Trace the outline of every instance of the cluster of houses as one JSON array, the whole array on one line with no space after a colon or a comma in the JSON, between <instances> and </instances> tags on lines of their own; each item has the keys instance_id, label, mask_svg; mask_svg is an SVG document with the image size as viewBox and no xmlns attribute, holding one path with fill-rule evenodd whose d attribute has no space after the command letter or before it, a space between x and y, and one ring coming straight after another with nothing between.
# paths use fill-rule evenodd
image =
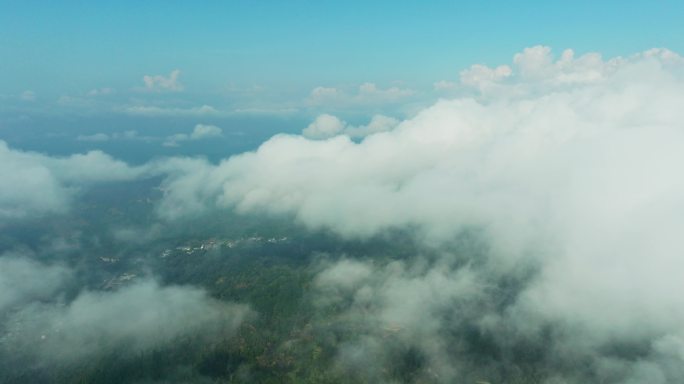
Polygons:
<instances>
[{"instance_id":1,"label":"cluster of houses","mask_svg":"<svg viewBox=\"0 0 684 384\"><path fill-rule=\"evenodd\" d=\"M267 238L259 236L252 236L238 239L225 239L221 240L213 239L204 240L198 245L191 246L189 245L185 245L179 246L174 249L166 249L162 252L161 257L165 258L172 255L174 251L191 255L195 253L217 249L222 246L229 248L233 248L250 243L268 243L273 244L288 241L289 237L273 237Z\"/></svg>"},{"instance_id":2,"label":"cluster of houses","mask_svg":"<svg viewBox=\"0 0 684 384\"><path fill-rule=\"evenodd\" d=\"M127 272L115 277L105 280L101 287L104 290L114 290L129 282L133 280L137 277L137 274Z\"/></svg>"},{"instance_id":3,"label":"cluster of houses","mask_svg":"<svg viewBox=\"0 0 684 384\"><path fill-rule=\"evenodd\" d=\"M253 236L236 239L208 239L192 245L184 245L173 248L166 249L161 253L160 258L166 258L175 254L183 254L190 255L197 254L216 249L218 249L223 246L229 248L233 248L248 244L263 243L275 244L288 241L289 237L272 237L268 238L259 236ZM105 280L100 287L104 290L113 290L135 279L138 275L128 272L115 277ZM114 257L99 257L101 262L107 264L115 264L119 262L119 259Z\"/></svg>"}]
</instances>

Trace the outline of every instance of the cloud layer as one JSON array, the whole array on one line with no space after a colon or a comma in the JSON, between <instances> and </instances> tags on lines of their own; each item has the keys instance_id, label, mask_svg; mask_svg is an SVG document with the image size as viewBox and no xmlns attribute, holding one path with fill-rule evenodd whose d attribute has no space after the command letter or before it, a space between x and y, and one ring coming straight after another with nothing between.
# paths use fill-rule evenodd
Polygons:
<instances>
[{"instance_id":1,"label":"cloud layer","mask_svg":"<svg viewBox=\"0 0 684 384\"><path fill-rule=\"evenodd\" d=\"M426 243L438 246L451 242L460 232L478 230L491 249L492 266L481 279L486 281L527 262L537 269L505 313L481 311L480 325L491 332L508 327L533 339L549 323L557 330L557 355L590 359L594 375L614 382L635 382L648 375L653 382L670 382L683 378L671 361L681 361L681 347L684 334L684 302L676 292L681 283L684 248L679 238L684 228L684 178L680 170L684 154L684 61L668 50L656 49L629 57L604 60L597 53L575 57L573 51L565 51L557 61L547 47L532 47L515 56L513 65L494 68L476 65L462 74L463 85L475 88L474 96L441 101L401 123L392 131L375 134L358 143L343 135L316 141L299 136L279 135L264 143L257 151L234 157L215 166L204 163L186 164L193 172L176 174L166 180L166 202L177 218L185 208L232 207L240 211L290 215L309 228L327 228L349 238L370 237L392 228L413 227ZM602 352L622 342L647 346L637 365L621 356ZM320 138L343 132L342 124L326 117L335 124L331 129L315 130ZM438 272L428 267L419 278L426 284L440 281ZM446 272L443 281L456 283L460 272ZM395 284L390 281L376 283L388 290ZM421 308L403 309L401 313L421 312ZM384 309L376 315L384 319Z\"/></svg>"},{"instance_id":2,"label":"cloud layer","mask_svg":"<svg viewBox=\"0 0 684 384\"><path fill-rule=\"evenodd\" d=\"M339 369L360 373L365 380L377 380L398 350L413 351L421 378L446 382L500 368L491 380L503 380L524 364L519 348L534 356L527 363L544 363L546 382L557 382L666 383L684 380L684 299L680 296L684 224L684 175L680 170L684 155L684 59L665 48L606 60L594 53L578 56L568 49L556 59L548 47L536 46L515 55L512 64L492 68L479 64L461 72L461 84L438 83L467 96L443 100L390 128L352 127L333 115L321 115L300 135L276 135L257 149L214 164L202 159L173 158L136 168L117 161L100 152L56 158L10 149L0 142L0 220L63 210L80 185L164 173L164 196L158 207L159 217L169 221L224 208L245 212L289 216L310 229L328 229L348 239L368 238L396 228L411 228L418 241L445 253L434 260L416 255L412 260L378 265L369 262L344 260L323 269L316 280L319 306L336 304L342 318L359 322L359 337L338 349ZM81 313L80 303L107 302L116 308L120 296L177 295L151 283L95 301L88 292L71 307L57 310L52 317L71 321ZM456 253L453 245L466 233L486 245L486 253ZM336 97L336 90L318 88L312 97ZM364 85L358 95L377 95L380 89ZM499 355L500 364L475 358ZM376 362L367 372L359 368L368 361ZM476 346L489 345L492 351L473 351ZM460 344L445 344L449 335Z\"/></svg>"}]
</instances>

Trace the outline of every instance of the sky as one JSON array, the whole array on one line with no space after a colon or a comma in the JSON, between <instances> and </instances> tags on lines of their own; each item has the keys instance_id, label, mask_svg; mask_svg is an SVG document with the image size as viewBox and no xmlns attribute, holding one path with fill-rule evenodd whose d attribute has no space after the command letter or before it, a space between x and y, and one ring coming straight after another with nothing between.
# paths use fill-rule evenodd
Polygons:
<instances>
[{"instance_id":1,"label":"sky","mask_svg":"<svg viewBox=\"0 0 684 384\"><path fill-rule=\"evenodd\" d=\"M128 89L138 86L143 75L167 74L176 69L180 70L186 92L239 97L237 90L257 86L266 87L271 94L309 90L314 87L371 82L384 86L399 83L419 86L454 77L462 69L473 63L495 64L505 62L524 47L540 44L560 49L571 48L578 52L600 51L607 56L624 55L654 47L665 47L681 53L684 30L681 21L684 5L677 1L576 1L572 2L526 1L435 1L431 2L349 1L339 2L281 1L208 1L201 4L175 1L58 2L2 0L0 6L0 91L6 94L17 94L28 90L52 97L103 88Z\"/></svg>"},{"instance_id":2,"label":"sky","mask_svg":"<svg viewBox=\"0 0 684 384\"><path fill-rule=\"evenodd\" d=\"M411 117L440 99L463 96L462 73L476 63L492 67L511 63L513 56L528 47L547 46L555 59L566 49L572 49L577 56L596 51L604 58L625 57L659 46L679 53L684 50L681 1L604 1L600 2L496 1L369 2L295 1L209 1L198 4L178 1L112 2L65 1L60 2L0 0L0 139L17 148L64 156L97 148L127 161L140 163L159 156L200 155L215 160L253 148L276 133L299 133L323 114L331 114L340 120L337 129L346 123L357 138L367 129L375 115L385 122ZM171 140L176 135L191 136L196 125L211 125L222 129L222 134L209 140Z\"/></svg>"},{"instance_id":3,"label":"sky","mask_svg":"<svg viewBox=\"0 0 684 384\"><path fill-rule=\"evenodd\" d=\"M207 156L216 162L225 156L253 149L276 133L299 133L324 114L340 120L325 129L345 129L358 139L367 131L380 128L370 122L409 118L440 99L464 96L462 74L474 65L497 66L510 64L514 55L534 46L550 47L552 59L558 59L564 50L572 49L576 57L597 51L604 59L629 56L657 47L684 52L683 4L677 1L591 1L560 2L538 1L434 1L430 2L298 1L208 1L201 4L177 1L59 2L0 0L0 139L17 148L64 156L97 148L127 161L140 163L159 156L186 155ZM197 125L216 126L222 131L211 140L173 140L174 135L190 136Z\"/></svg>"}]
</instances>

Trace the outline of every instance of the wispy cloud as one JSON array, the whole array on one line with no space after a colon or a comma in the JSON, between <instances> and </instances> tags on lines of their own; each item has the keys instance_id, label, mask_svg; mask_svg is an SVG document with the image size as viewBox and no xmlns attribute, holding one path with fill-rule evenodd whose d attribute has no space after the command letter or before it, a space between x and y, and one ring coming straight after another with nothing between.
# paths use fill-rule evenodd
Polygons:
<instances>
[{"instance_id":1,"label":"wispy cloud","mask_svg":"<svg viewBox=\"0 0 684 384\"><path fill-rule=\"evenodd\" d=\"M113 88L105 87L103 88L95 88L88 91L87 95L92 97L105 96L112 95L116 93L116 92Z\"/></svg>"},{"instance_id":2,"label":"wispy cloud","mask_svg":"<svg viewBox=\"0 0 684 384\"><path fill-rule=\"evenodd\" d=\"M29 101L29 102L37 100L36 99L36 93L30 90L25 90L27 91L22 92L20 96L20 99L24 101Z\"/></svg>"},{"instance_id":3,"label":"wispy cloud","mask_svg":"<svg viewBox=\"0 0 684 384\"><path fill-rule=\"evenodd\" d=\"M103 142L113 140L142 140L146 141L155 140L155 137L145 136L140 136L136 130L128 130L123 132L103 133L102 132L88 135L78 135L76 139L77 141L94 142Z\"/></svg>"},{"instance_id":4,"label":"wispy cloud","mask_svg":"<svg viewBox=\"0 0 684 384\"><path fill-rule=\"evenodd\" d=\"M37 153L11 149L5 142L0 141L0 208L0 222L53 213L68 212L72 200L84 186L102 182L132 180L143 174L146 170L141 167L132 167L99 151L95 151L64 157L53 157Z\"/></svg>"},{"instance_id":5,"label":"wispy cloud","mask_svg":"<svg viewBox=\"0 0 684 384\"><path fill-rule=\"evenodd\" d=\"M110 135L103 133L95 133L97 134L87 135L79 135L77 138L78 141L99 142L109 141L110 139Z\"/></svg>"},{"instance_id":6,"label":"wispy cloud","mask_svg":"<svg viewBox=\"0 0 684 384\"><path fill-rule=\"evenodd\" d=\"M114 291L82 291L74 298L65 302L59 295L69 283L74 274L66 267L45 265L20 255L0 255L0 313L2 317L3 341L0 345L0 349L16 358L58 366L76 363L111 354L130 356L164 346L182 336L201 339L231 336L242 322L253 314L248 306L218 301L208 296L204 290L190 286L163 286L149 278L138 279Z\"/></svg>"},{"instance_id":7,"label":"wispy cloud","mask_svg":"<svg viewBox=\"0 0 684 384\"><path fill-rule=\"evenodd\" d=\"M212 138L221 137L223 133L222 129L214 125L197 124L193 130L190 134L181 133L172 135L167 137L163 145L169 147L173 147L178 146L180 142L187 141L192 141L205 139Z\"/></svg>"},{"instance_id":8,"label":"wispy cloud","mask_svg":"<svg viewBox=\"0 0 684 384\"><path fill-rule=\"evenodd\" d=\"M403 101L417 93L413 90L394 86L386 88L382 88L373 83L368 82L360 85L355 89L350 90L332 87L317 87L312 90L307 100L309 105L331 108L347 108L351 107L366 108L369 106L374 106L397 103Z\"/></svg>"},{"instance_id":9,"label":"wispy cloud","mask_svg":"<svg viewBox=\"0 0 684 384\"><path fill-rule=\"evenodd\" d=\"M216 115L220 114L220 111L213 107L208 105L204 105L197 107L186 108L168 107L146 106L136 106L126 107L124 110L125 113L133 115L148 116L154 117L157 116L199 116Z\"/></svg>"},{"instance_id":10,"label":"wispy cloud","mask_svg":"<svg viewBox=\"0 0 684 384\"><path fill-rule=\"evenodd\" d=\"M180 83L179 79L181 71L177 69L171 72L168 76L158 75L145 75L143 78L144 87L143 89L150 92L178 92L183 90L184 86Z\"/></svg>"},{"instance_id":11,"label":"wispy cloud","mask_svg":"<svg viewBox=\"0 0 684 384\"><path fill-rule=\"evenodd\" d=\"M346 135L352 138L362 138L377 133L389 131L399 124L399 120L383 115L377 115L373 116L367 125L355 126L351 125L332 115L326 114L321 114L313 122L302 131L302 135L311 139L327 139L339 135Z\"/></svg>"}]
</instances>

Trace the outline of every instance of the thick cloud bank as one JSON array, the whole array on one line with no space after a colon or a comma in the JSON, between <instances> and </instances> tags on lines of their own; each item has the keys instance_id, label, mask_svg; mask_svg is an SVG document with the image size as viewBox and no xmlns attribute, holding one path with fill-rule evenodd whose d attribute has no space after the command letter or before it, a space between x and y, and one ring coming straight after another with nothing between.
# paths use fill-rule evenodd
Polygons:
<instances>
[{"instance_id":1,"label":"thick cloud bank","mask_svg":"<svg viewBox=\"0 0 684 384\"><path fill-rule=\"evenodd\" d=\"M215 167L200 163L185 166L186 175L169 178L167 198L194 207L204 204L234 206L243 211L263 210L274 213L290 213L310 227L329 227L345 235L366 236L393 226L417 225L428 234L442 238L452 236L461 226L482 225L514 242L536 236L550 224L578 228L575 221L590 213L592 226L601 218L609 220L631 205L642 205L648 199L660 201L662 193L675 197L681 185L677 172L684 111L678 107L684 98L682 83L683 60L668 51L650 52L626 59L601 60L590 55L575 59L567 52L559 62L552 62L549 51L537 46L515 57L518 71L494 85L503 89L497 94L441 101L389 132L377 133L356 144L344 136L316 142L297 136L279 135L266 142L255 152L234 157ZM204 174L208 182L190 182Z\"/></svg>"},{"instance_id":2,"label":"thick cloud bank","mask_svg":"<svg viewBox=\"0 0 684 384\"><path fill-rule=\"evenodd\" d=\"M512 65L493 68L475 66L461 73L461 98L440 101L390 131L373 134L357 144L345 135L315 141L299 136L279 135L266 142L255 152L239 155L214 166L201 161L187 162L165 181L166 196L159 212L170 218L217 207L234 207L239 211L291 215L310 228L328 228L350 238L371 236L395 227L413 227L429 245L447 244L466 230L477 230L491 248L487 266L475 268L470 276L457 267L425 267L414 274L364 272L364 266L346 267L361 280L335 279L329 270L321 281L335 281L345 289L371 276L381 280L354 297L376 296L385 299L375 312L379 319L394 318L410 334L440 335L444 325L409 321L412 313L431 313L422 307L431 303L451 308L454 302L478 300L468 281L497 285L498 279L526 262L536 271L503 309L463 309L472 322L502 345L512 334L532 340L550 327L553 337L548 350L566 358L555 362L561 367L569 361L589 361L590 378L613 382L675 382L684 379L681 367L684 363L684 298L681 294L684 247L684 172L684 59L668 50L656 49L625 58L603 59L597 53L577 57L568 49L556 60L547 47L532 47L515 56ZM430 356L441 356L450 348L432 345L420 347ZM417 299L401 300L391 296L406 289ZM373 349L377 339L366 339L365 351ZM442 377L459 376L445 368ZM636 347L637 354L612 352L630 350Z\"/></svg>"}]
</instances>

